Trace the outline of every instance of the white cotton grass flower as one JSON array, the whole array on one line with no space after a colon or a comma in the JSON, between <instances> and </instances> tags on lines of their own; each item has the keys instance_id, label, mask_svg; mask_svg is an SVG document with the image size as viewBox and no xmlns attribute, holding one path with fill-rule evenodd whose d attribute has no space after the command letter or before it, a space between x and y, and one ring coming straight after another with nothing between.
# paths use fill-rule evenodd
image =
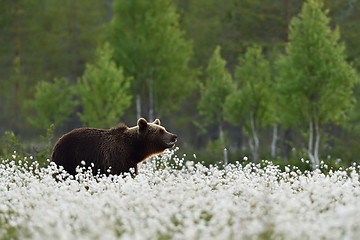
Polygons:
<instances>
[{"instance_id":1,"label":"white cotton grass flower","mask_svg":"<svg viewBox=\"0 0 360 240\"><path fill-rule=\"evenodd\" d=\"M24 160L20 166L14 159L1 160L0 169L0 234L1 238L28 239L158 239L166 238L179 239L355 239L360 235L358 224L360 216L360 203L357 198L360 194L359 165L354 165L344 170L329 169L326 175L319 170L302 172L297 167L285 166L285 171L265 160L262 164L229 164L222 168L215 166L206 167L200 163L185 160L186 156L180 157L176 156L175 151L166 151L162 156L154 157L151 162L139 164L139 174L135 177L128 174L121 176L93 176L90 169L78 168L78 176L72 177L51 162L47 168L39 168L36 164ZM61 181L54 179L54 172L57 178Z\"/></svg>"}]
</instances>

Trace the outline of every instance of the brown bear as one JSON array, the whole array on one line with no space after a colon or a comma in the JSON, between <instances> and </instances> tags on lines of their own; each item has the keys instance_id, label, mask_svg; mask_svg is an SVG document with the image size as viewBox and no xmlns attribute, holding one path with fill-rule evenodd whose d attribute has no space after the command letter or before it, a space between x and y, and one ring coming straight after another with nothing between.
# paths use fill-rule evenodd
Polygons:
<instances>
[{"instance_id":1,"label":"brown bear","mask_svg":"<svg viewBox=\"0 0 360 240\"><path fill-rule=\"evenodd\" d=\"M130 128L124 125L109 129L81 128L75 129L61 137L55 145L50 159L58 165L63 166L66 171L72 175L76 175L76 166L92 167L92 171L95 176L98 173L107 175L112 174L118 175L122 173L130 172L131 168L135 169L135 174L137 174L137 164L145 160L152 155L162 153L168 148L172 148L177 140L177 136L171 133L166 131L164 127L160 126L160 120L156 119L153 123L148 123L144 118L140 118L137 123L137 126Z\"/></svg>"}]
</instances>

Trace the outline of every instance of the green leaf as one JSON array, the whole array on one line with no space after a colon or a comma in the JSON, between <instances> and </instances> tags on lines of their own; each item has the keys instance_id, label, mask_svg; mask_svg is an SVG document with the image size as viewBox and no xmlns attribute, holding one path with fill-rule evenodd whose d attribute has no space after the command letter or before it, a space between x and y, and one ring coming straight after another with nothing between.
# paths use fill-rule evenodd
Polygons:
<instances>
[{"instance_id":1,"label":"green leaf","mask_svg":"<svg viewBox=\"0 0 360 240\"><path fill-rule=\"evenodd\" d=\"M82 77L78 79L77 86L77 93L80 98L80 103L83 108L83 112L79 113L80 119L86 126L104 128L111 127L119 123L121 117L125 111L130 105L131 101L130 86L132 79L131 77L124 77L123 69L116 66L115 62L111 60L113 52L109 44L106 44L97 50L96 61L94 64L87 64L85 71Z\"/></svg>"}]
</instances>

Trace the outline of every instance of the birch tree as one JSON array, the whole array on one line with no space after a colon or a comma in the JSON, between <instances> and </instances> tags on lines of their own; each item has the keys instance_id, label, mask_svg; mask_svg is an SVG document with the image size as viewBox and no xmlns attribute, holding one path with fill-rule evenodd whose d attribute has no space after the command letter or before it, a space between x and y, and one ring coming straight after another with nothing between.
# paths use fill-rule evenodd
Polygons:
<instances>
[{"instance_id":1,"label":"birch tree","mask_svg":"<svg viewBox=\"0 0 360 240\"><path fill-rule=\"evenodd\" d=\"M41 81L36 85L35 90L35 94L34 98L28 102L29 106L33 107L36 113L36 117L28 116L28 121L34 126L40 128L47 129L51 124L55 124L56 127L59 127L70 118L70 116L73 112L78 102L74 100L74 89L69 80L65 78L55 78L53 82Z\"/></svg>"},{"instance_id":2,"label":"birch tree","mask_svg":"<svg viewBox=\"0 0 360 240\"><path fill-rule=\"evenodd\" d=\"M355 71L350 64L346 62L344 53L345 49L345 45L339 42L340 36L339 28L331 29L327 10L323 10L323 2L318 0L309 0L304 4L300 13L297 17L292 19L290 28L289 39L289 43L286 49L286 56L279 61L279 65L282 70L277 82L278 84L281 98L280 105L282 110L283 120L289 124L297 126L301 125L306 126L306 134L308 138L307 149L313 168L319 167L319 152L321 140L322 127L329 123L337 123L346 116L347 111L351 108L354 99L353 94L353 86L357 79Z\"/></svg>"},{"instance_id":3,"label":"birch tree","mask_svg":"<svg viewBox=\"0 0 360 240\"><path fill-rule=\"evenodd\" d=\"M188 66L192 54L192 44L184 38L184 33L180 28L178 22L178 15L175 8L171 2L167 0L150 1L146 0L137 0L129 1L115 0L113 6L113 17L108 28L108 39L114 50L114 59L117 64L124 67L124 75L134 77L132 87L133 93L136 97L137 115L139 117L145 115L151 122L154 118L155 110L158 114L168 112L177 108L180 102L185 99L194 88L194 75L192 70Z\"/></svg>"},{"instance_id":4,"label":"birch tree","mask_svg":"<svg viewBox=\"0 0 360 240\"><path fill-rule=\"evenodd\" d=\"M130 106L131 100L130 87L131 81L131 77L124 77L123 73L123 69L116 66L115 62L111 60L112 54L112 50L107 43L103 47L98 49L95 64L87 64L85 71L82 77L78 79L77 86L77 92L80 98L80 103L83 108L83 112L79 114L81 120L86 126L102 128L111 127L120 122L120 118L125 111Z\"/></svg>"},{"instance_id":5,"label":"birch tree","mask_svg":"<svg viewBox=\"0 0 360 240\"><path fill-rule=\"evenodd\" d=\"M270 123L273 118L273 113L271 109L270 82L270 71L269 62L263 57L261 48L256 46L254 47L249 47L245 55L239 57L239 65L236 67L234 80L238 85L237 91L227 97L225 107L225 117L231 122L238 124L242 123L244 131L249 137L249 146L252 154L253 162L259 162L259 151L260 141L258 135L259 129Z\"/></svg>"},{"instance_id":6,"label":"birch tree","mask_svg":"<svg viewBox=\"0 0 360 240\"><path fill-rule=\"evenodd\" d=\"M233 87L231 74L225 69L226 61L221 58L221 50L220 46L217 46L212 57L209 61L205 74L206 74L204 83L201 87L201 95L198 107L201 115L204 120L204 125L215 124L218 126L218 136L221 142L223 150L225 148L224 133L223 127L224 119L224 110L225 100L228 95L232 92ZM226 162L226 159L223 160Z\"/></svg>"}]
</instances>

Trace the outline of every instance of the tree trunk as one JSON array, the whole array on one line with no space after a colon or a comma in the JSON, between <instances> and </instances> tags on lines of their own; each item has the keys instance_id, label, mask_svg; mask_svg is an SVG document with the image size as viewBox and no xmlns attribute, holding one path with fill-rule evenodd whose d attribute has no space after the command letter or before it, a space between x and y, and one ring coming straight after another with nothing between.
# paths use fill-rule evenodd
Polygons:
<instances>
[{"instance_id":1,"label":"tree trunk","mask_svg":"<svg viewBox=\"0 0 360 240\"><path fill-rule=\"evenodd\" d=\"M227 165L228 163L228 153L227 148L224 148L223 152L224 156L224 164Z\"/></svg>"},{"instance_id":2,"label":"tree trunk","mask_svg":"<svg viewBox=\"0 0 360 240\"><path fill-rule=\"evenodd\" d=\"M72 0L71 3L70 7L72 10L72 28L70 29L69 30L72 37L70 44L69 51L72 56L71 55L71 60L72 62L70 66L71 75L71 79L70 80L74 83L76 82L77 76L79 76L80 69L82 64L81 65L82 58L81 60L81 55L79 51L80 44L79 37L80 39L79 19L78 12L79 6L77 0Z\"/></svg>"},{"instance_id":3,"label":"tree trunk","mask_svg":"<svg viewBox=\"0 0 360 240\"><path fill-rule=\"evenodd\" d=\"M320 164L319 157L319 153L320 137L320 130L319 125L317 119L315 122L315 140L314 155L315 167L318 168Z\"/></svg>"},{"instance_id":4,"label":"tree trunk","mask_svg":"<svg viewBox=\"0 0 360 240\"><path fill-rule=\"evenodd\" d=\"M141 98L139 92L136 96L136 107L137 117L137 121L140 117L141 119Z\"/></svg>"},{"instance_id":5,"label":"tree trunk","mask_svg":"<svg viewBox=\"0 0 360 240\"><path fill-rule=\"evenodd\" d=\"M111 8L113 0L107 0L107 5L106 3L107 11L107 21L110 22L112 18L113 15L112 10L112 6Z\"/></svg>"},{"instance_id":6,"label":"tree trunk","mask_svg":"<svg viewBox=\"0 0 360 240\"><path fill-rule=\"evenodd\" d=\"M276 146L277 140L278 130L278 126L276 123L273 128L273 136L271 146L271 158L274 159L276 155Z\"/></svg>"},{"instance_id":7,"label":"tree trunk","mask_svg":"<svg viewBox=\"0 0 360 240\"><path fill-rule=\"evenodd\" d=\"M149 79L149 117L148 115L149 119L150 122L154 121L154 111L153 94L153 71L151 68Z\"/></svg>"},{"instance_id":8,"label":"tree trunk","mask_svg":"<svg viewBox=\"0 0 360 240\"><path fill-rule=\"evenodd\" d=\"M289 0L284 0L284 15L285 29L283 37L284 35L284 41L287 42L288 42L289 25L290 20L289 13Z\"/></svg>"},{"instance_id":9,"label":"tree trunk","mask_svg":"<svg viewBox=\"0 0 360 240\"><path fill-rule=\"evenodd\" d=\"M224 146L224 142L223 139L224 135L223 131L222 122L220 122L219 125L219 139L221 140L222 146Z\"/></svg>"},{"instance_id":10,"label":"tree trunk","mask_svg":"<svg viewBox=\"0 0 360 240\"><path fill-rule=\"evenodd\" d=\"M317 121L314 122L314 120L311 114L310 113L309 120L309 138L308 149L308 153L312 166L313 169L317 169L319 166L319 160L318 155L320 139L320 134L319 127ZM315 132L315 143L314 140L314 130ZM314 128L315 126L315 130Z\"/></svg>"},{"instance_id":11,"label":"tree trunk","mask_svg":"<svg viewBox=\"0 0 360 240\"><path fill-rule=\"evenodd\" d=\"M250 115L251 134L252 135L249 140L249 143L253 158L253 161L256 163L260 162L259 161L259 152L258 154L259 148L259 140L257 136L255 124L255 120L252 111Z\"/></svg>"},{"instance_id":12,"label":"tree trunk","mask_svg":"<svg viewBox=\"0 0 360 240\"><path fill-rule=\"evenodd\" d=\"M15 4L15 54L13 64L13 70L14 70L13 74L14 88L14 92L13 96L9 96L14 99L12 100L14 101L12 110L14 115L12 117L10 113L10 115L13 119L12 120L13 124L12 128L15 134L18 134L20 130L20 125L21 125L20 121L21 103L20 97L21 73L21 67L20 48L21 38L20 33L21 27L20 29L21 24L20 13L21 15L20 3L18 0Z\"/></svg>"},{"instance_id":13,"label":"tree trunk","mask_svg":"<svg viewBox=\"0 0 360 240\"><path fill-rule=\"evenodd\" d=\"M290 154L292 149L292 147L290 143L292 142L292 132L291 128L287 128L284 133L283 146L283 150L285 163L287 163L289 159Z\"/></svg>"},{"instance_id":14,"label":"tree trunk","mask_svg":"<svg viewBox=\"0 0 360 240\"><path fill-rule=\"evenodd\" d=\"M309 121L309 134L308 149L308 153L312 166L314 166L314 157L312 152L313 142L313 126L312 117L310 114Z\"/></svg>"},{"instance_id":15,"label":"tree trunk","mask_svg":"<svg viewBox=\"0 0 360 240\"><path fill-rule=\"evenodd\" d=\"M219 138L221 142L223 153L224 159L224 163L226 164L228 163L228 159L227 150L225 146L224 132L223 131L222 121L220 121L219 126Z\"/></svg>"}]
</instances>

